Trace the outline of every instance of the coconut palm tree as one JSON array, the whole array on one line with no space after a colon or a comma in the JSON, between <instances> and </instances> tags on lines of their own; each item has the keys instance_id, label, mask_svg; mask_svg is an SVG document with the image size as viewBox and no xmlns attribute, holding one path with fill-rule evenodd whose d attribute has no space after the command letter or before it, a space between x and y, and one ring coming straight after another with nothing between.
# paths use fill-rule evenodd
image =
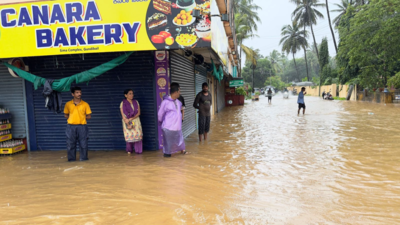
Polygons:
<instances>
[{"instance_id":1,"label":"coconut palm tree","mask_svg":"<svg viewBox=\"0 0 400 225\"><path fill-rule=\"evenodd\" d=\"M316 41L313 26L317 24L317 19L319 18L323 19L324 17L322 13L315 8L320 7L325 7L325 4L321 3L319 3L319 0L291 0L297 4L297 7L292 14L292 18L301 26L305 29L308 25L311 29L312 34L315 46L317 42ZM317 52L318 54L318 49Z\"/></svg>"},{"instance_id":2,"label":"coconut palm tree","mask_svg":"<svg viewBox=\"0 0 400 225\"><path fill-rule=\"evenodd\" d=\"M298 78L299 81L301 81L297 66L297 64L295 58L295 54L302 48L304 48L304 46L308 46L307 40L308 36L308 32L304 30L300 30L300 28L294 20L291 25L287 25L282 28L281 33L282 38L280 41L280 45L282 45L282 51L286 52L286 54L292 53L290 54L292 54L295 65Z\"/></svg>"},{"instance_id":3,"label":"coconut palm tree","mask_svg":"<svg viewBox=\"0 0 400 225\"><path fill-rule=\"evenodd\" d=\"M254 38L252 37L256 37L259 35L254 34L253 29L250 24L249 20L251 20L247 14L241 14L237 13L235 16L235 31L238 44L240 48L239 55L239 70L241 73L242 52L245 53L246 57L246 61L252 62L255 66L257 61L256 59L257 54L251 49L243 44L243 42L247 39Z\"/></svg>"},{"instance_id":4,"label":"coconut palm tree","mask_svg":"<svg viewBox=\"0 0 400 225\"><path fill-rule=\"evenodd\" d=\"M277 50L273 50L270 54L268 58L271 63L271 66L275 73L276 74L277 74L282 71L282 68L280 64L281 58L280 54Z\"/></svg>"},{"instance_id":5,"label":"coconut palm tree","mask_svg":"<svg viewBox=\"0 0 400 225\"><path fill-rule=\"evenodd\" d=\"M337 9L331 10L331 12L338 12L339 14L333 21L336 29L339 25L342 18L347 12L348 7L354 5L354 1L352 0L342 0L341 4L334 3L336 4L333 5L337 6Z\"/></svg>"},{"instance_id":6,"label":"coconut palm tree","mask_svg":"<svg viewBox=\"0 0 400 225\"><path fill-rule=\"evenodd\" d=\"M335 48L336 52L336 54L338 53L338 49L337 45L336 40L332 26L330 15L329 6L328 0L325 0L326 3L325 4L326 6L328 19L329 25L331 32Z\"/></svg>"},{"instance_id":7,"label":"coconut palm tree","mask_svg":"<svg viewBox=\"0 0 400 225\"><path fill-rule=\"evenodd\" d=\"M247 25L251 27L253 32L258 30L258 28L257 23L261 23L261 20L258 15L258 10L262 10L262 8L257 5L253 3L253 0L235 0L233 4L233 9L236 14L235 16L236 17L237 14L244 16L244 14L247 18L246 19ZM235 22L236 22L236 18L235 18Z\"/></svg>"}]
</instances>

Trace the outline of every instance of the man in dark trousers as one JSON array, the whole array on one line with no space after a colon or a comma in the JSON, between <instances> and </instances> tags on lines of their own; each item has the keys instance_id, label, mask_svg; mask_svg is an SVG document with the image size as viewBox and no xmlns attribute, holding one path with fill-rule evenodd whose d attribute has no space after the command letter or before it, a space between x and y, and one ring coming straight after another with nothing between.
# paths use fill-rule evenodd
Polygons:
<instances>
[{"instance_id":1,"label":"man in dark trousers","mask_svg":"<svg viewBox=\"0 0 400 225\"><path fill-rule=\"evenodd\" d=\"M92 113L89 104L85 102L81 99L82 92L80 87L72 87L71 92L73 99L65 104L64 114L68 124L66 129L67 145L68 161L76 161L76 144L79 140L80 152L80 161L88 160L88 133L87 120L91 118Z\"/></svg>"},{"instance_id":2,"label":"man in dark trousers","mask_svg":"<svg viewBox=\"0 0 400 225\"><path fill-rule=\"evenodd\" d=\"M202 92L198 93L193 104L194 108L198 109L199 116L198 121L199 139L200 143L202 140L203 134L204 136L204 140L206 140L210 129L210 125L211 115L210 111L212 103L212 98L211 94L208 90L208 84L203 82L202 87Z\"/></svg>"}]
</instances>

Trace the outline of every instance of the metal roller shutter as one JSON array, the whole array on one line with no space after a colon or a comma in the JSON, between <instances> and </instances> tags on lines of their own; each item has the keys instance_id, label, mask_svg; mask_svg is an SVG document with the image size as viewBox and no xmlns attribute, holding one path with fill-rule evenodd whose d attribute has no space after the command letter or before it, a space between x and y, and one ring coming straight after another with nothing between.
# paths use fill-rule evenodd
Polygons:
<instances>
[{"instance_id":1,"label":"metal roller shutter","mask_svg":"<svg viewBox=\"0 0 400 225\"><path fill-rule=\"evenodd\" d=\"M181 88L181 95L184 97L186 106L185 113L185 118L182 127L182 131L185 138L196 130L196 119L195 110L193 106L192 107L195 97L195 85L194 70L194 66L192 62L186 58L174 52L171 52L171 81L179 83Z\"/></svg>"},{"instance_id":2,"label":"metal roller shutter","mask_svg":"<svg viewBox=\"0 0 400 225\"><path fill-rule=\"evenodd\" d=\"M196 65L195 67L196 75L195 73L196 85L195 83L196 89L196 95L200 92L202 91L202 84L206 82L207 82L207 72L206 68L202 66ZM210 87L210 91L211 93L211 89Z\"/></svg>"},{"instance_id":3,"label":"metal roller shutter","mask_svg":"<svg viewBox=\"0 0 400 225\"><path fill-rule=\"evenodd\" d=\"M78 84L82 89L82 99L90 104L92 112L92 119L88 121L89 133L89 150L120 150L125 149L125 142L123 134L121 118L119 107L121 102L124 98L123 93L124 89L132 88L139 103L141 108L141 121L144 135L143 144L144 149L149 150L156 150L158 141L157 134L157 121L155 97L153 54L150 52L134 52L125 63L106 73L92 80L87 84ZM123 53L71 55L52 57L39 57L31 58L29 65L33 74L47 78L57 79L69 76L92 68L117 57ZM35 120L36 140L36 148L39 150L61 150L66 149L65 138L66 119L64 117L63 113L56 115L49 111L44 106L44 99L41 94L42 88L33 92L33 112ZM63 108L67 101L69 101L73 98L69 92L62 93L63 99Z\"/></svg>"},{"instance_id":4,"label":"metal roller shutter","mask_svg":"<svg viewBox=\"0 0 400 225\"><path fill-rule=\"evenodd\" d=\"M24 79L12 77L8 70L4 65L0 65L0 107L7 108L9 109L12 115L11 124L12 122L12 132L13 138L27 138L27 131L26 100Z\"/></svg>"}]
</instances>

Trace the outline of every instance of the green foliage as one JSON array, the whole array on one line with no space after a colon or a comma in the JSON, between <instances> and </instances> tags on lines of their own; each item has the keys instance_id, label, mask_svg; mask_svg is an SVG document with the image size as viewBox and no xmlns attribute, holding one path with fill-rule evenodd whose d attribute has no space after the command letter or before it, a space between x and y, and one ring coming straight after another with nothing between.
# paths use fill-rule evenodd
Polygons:
<instances>
[{"instance_id":1,"label":"green foliage","mask_svg":"<svg viewBox=\"0 0 400 225\"><path fill-rule=\"evenodd\" d=\"M302 80L302 82L307 82L308 80L307 76L306 78L305 76Z\"/></svg>"},{"instance_id":2,"label":"green foliage","mask_svg":"<svg viewBox=\"0 0 400 225\"><path fill-rule=\"evenodd\" d=\"M334 100L337 100L344 101L348 99L339 97L334 97L333 96Z\"/></svg>"},{"instance_id":3,"label":"green foliage","mask_svg":"<svg viewBox=\"0 0 400 225\"><path fill-rule=\"evenodd\" d=\"M259 96L260 94L260 92L254 92L256 93L254 94Z\"/></svg>"},{"instance_id":4,"label":"green foliage","mask_svg":"<svg viewBox=\"0 0 400 225\"><path fill-rule=\"evenodd\" d=\"M319 48L319 62L320 70L323 71L324 67L329 64L329 51L328 42L327 38L323 38L322 42Z\"/></svg>"},{"instance_id":5,"label":"green foliage","mask_svg":"<svg viewBox=\"0 0 400 225\"><path fill-rule=\"evenodd\" d=\"M273 76L269 78L265 81L264 87L265 86L272 86L276 88L276 90L281 90L286 87L290 86L290 84L285 84L287 83L283 82L279 76ZM267 91L269 90L264 90Z\"/></svg>"},{"instance_id":6,"label":"green foliage","mask_svg":"<svg viewBox=\"0 0 400 225\"><path fill-rule=\"evenodd\" d=\"M238 95L243 95L243 96L247 95L247 94L244 88L242 87L238 87L240 88L236 88L235 93Z\"/></svg>"},{"instance_id":7,"label":"green foliage","mask_svg":"<svg viewBox=\"0 0 400 225\"><path fill-rule=\"evenodd\" d=\"M274 76L275 74L274 69L273 71L271 63L267 58L257 59L257 66L254 70L254 86L257 87L263 87L264 83L270 75ZM243 76L245 82L251 84L253 84L253 68L252 70L251 65L248 61L242 71L242 78Z\"/></svg>"},{"instance_id":8,"label":"green foliage","mask_svg":"<svg viewBox=\"0 0 400 225\"><path fill-rule=\"evenodd\" d=\"M391 87L400 88L400 72L398 73L394 76L389 79L388 80L388 86Z\"/></svg>"},{"instance_id":9,"label":"green foliage","mask_svg":"<svg viewBox=\"0 0 400 225\"><path fill-rule=\"evenodd\" d=\"M400 37L399 33L400 27L400 1L396 0L372 0L367 4L359 7L349 6L345 15L341 17L339 28L339 33L341 40L339 47L339 53L337 58L339 69L339 79L340 83L345 83L355 78L359 78L359 83L366 88L382 87L387 85L389 79L400 71Z\"/></svg>"}]
</instances>

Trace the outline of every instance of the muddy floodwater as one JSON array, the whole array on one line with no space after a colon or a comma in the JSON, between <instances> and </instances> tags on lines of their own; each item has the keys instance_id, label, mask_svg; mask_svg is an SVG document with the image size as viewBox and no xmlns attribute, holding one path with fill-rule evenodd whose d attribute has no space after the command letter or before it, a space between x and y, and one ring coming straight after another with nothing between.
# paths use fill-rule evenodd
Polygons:
<instances>
[{"instance_id":1,"label":"muddy floodwater","mask_svg":"<svg viewBox=\"0 0 400 225\"><path fill-rule=\"evenodd\" d=\"M33 152L7 157L0 157L0 224L221 224L400 224L400 106L353 102L325 101L315 97L306 97L307 112L305 116L297 116L296 98L284 99L280 96L275 96L269 105L265 96L258 102L247 102L244 107L227 108L213 118L210 139L205 143L198 143L196 133L186 139L188 155L176 155L171 158L164 158L160 152L146 152L142 155L129 156L123 151L89 152L90 161L66 163L66 151L54 152Z\"/></svg>"}]
</instances>

